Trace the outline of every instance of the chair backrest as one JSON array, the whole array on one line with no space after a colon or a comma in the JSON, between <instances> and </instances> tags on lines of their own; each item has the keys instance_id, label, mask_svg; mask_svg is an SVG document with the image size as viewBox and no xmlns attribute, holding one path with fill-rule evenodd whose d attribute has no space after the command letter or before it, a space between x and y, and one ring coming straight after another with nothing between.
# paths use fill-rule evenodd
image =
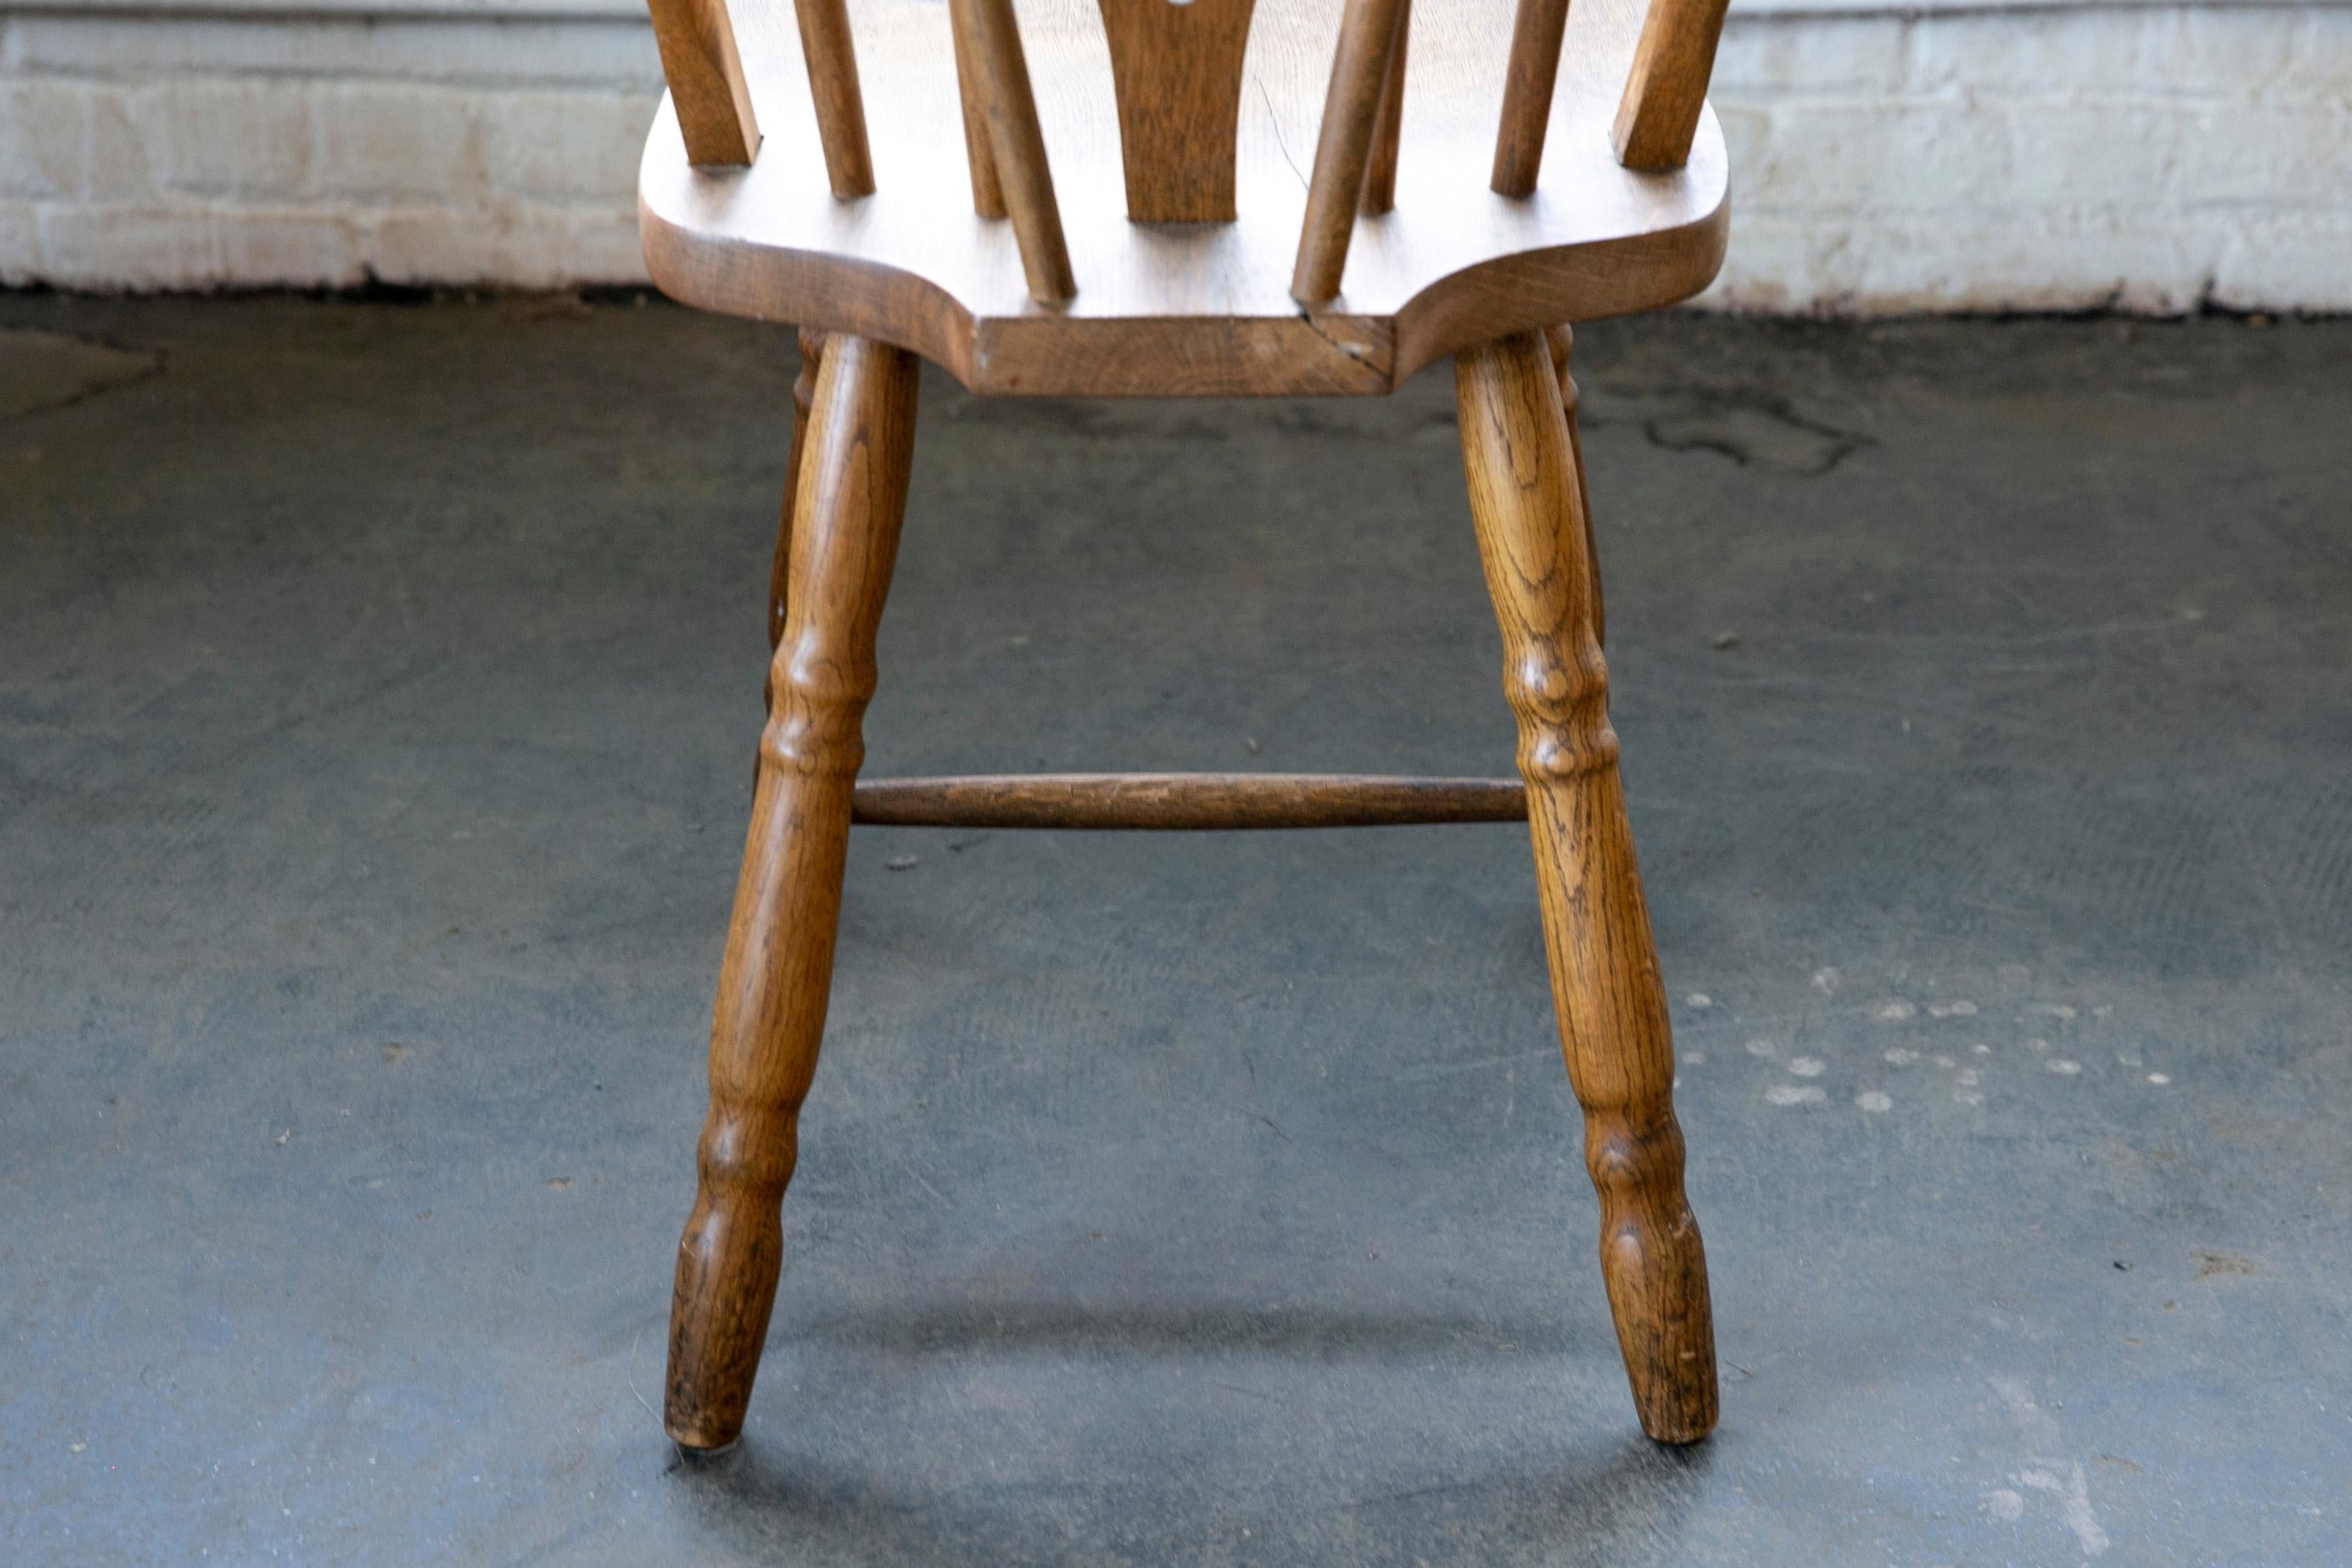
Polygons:
<instances>
[{"instance_id":1,"label":"chair backrest","mask_svg":"<svg viewBox=\"0 0 2352 1568\"><path fill-rule=\"evenodd\" d=\"M1245 48L1255 0L1097 0L1109 47L1129 220L1137 222L1229 222L1234 218L1236 136ZM1337 297L1358 213L1382 214L1392 205L1410 21L1409 0L1346 0L1318 137L1291 293L1310 310ZM1051 305L1076 291L1012 0L949 0L974 206L982 216L1012 221L1031 296ZM1684 164L1696 131L1727 0L1651 0L1613 128L1618 162L1629 169L1663 172ZM689 161L698 166L741 166L758 155L760 139L724 0L647 0ZM1536 191L1570 0L1517 0L1490 184L1503 196L1526 198ZM793 0L829 182L835 197L854 201L875 189L846 0Z\"/></svg>"}]
</instances>

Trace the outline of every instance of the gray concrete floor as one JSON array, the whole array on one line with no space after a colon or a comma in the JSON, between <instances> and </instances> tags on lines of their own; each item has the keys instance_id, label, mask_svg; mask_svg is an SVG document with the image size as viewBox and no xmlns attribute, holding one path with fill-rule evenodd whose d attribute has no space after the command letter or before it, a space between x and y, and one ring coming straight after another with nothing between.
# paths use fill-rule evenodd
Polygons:
<instances>
[{"instance_id":1,"label":"gray concrete floor","mask_svg":"<svg viewBox=\"0 0 2352 1568\"><path fill-rule=\"evenodd\" d=\"M746 1443L720 1461L684 1462L656 1424L670 1268L703 1094L700 1055L759 727L761 601L793 366L785 333L660 308L83 301L0 298L0 1559L11 1563L877 1563L2338 1564L2352 1557L2352 323L1598 324L1580 344L1627 786L1677 1026L1692 1195L1708 1240L1726 1387L1720 1435L1678 1454L1638 1436L1597 1282L1594 1212L1550 1025L1524 835L1507 826L1206 837L879 832L854 838L832 1026L786 1213L789 1258ZM929 383L869 761L881 773L1118 766L1504 772L1512 750L1442 373L1381 404L986 405Z\"/></svg>"}]
</instances>

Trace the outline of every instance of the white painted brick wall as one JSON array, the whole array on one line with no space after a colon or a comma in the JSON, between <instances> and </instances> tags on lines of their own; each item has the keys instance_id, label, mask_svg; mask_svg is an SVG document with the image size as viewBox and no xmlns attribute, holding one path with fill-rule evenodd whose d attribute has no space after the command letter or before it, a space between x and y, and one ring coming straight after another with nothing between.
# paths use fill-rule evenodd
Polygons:
<instances>
[{"instance_id":1,"label":"white painted brick wall","mask_svg":"<svg viewBox=\"0 0 2352 1568\"><path fill-rule=\"evenodd\" d=\"M1735 211L1731 259L1708 301L1729 308L1838 312L2095 307L2174 313L2210 302L2243 309L2352 310L2352 6L2065 0L1743 0L1723 40L1715 98L1733 148ZM660 89L649 30L624 0L152 0L118 11L93 0L0 0L0 281L104 289L426 282L548 286L640 279L632 195L637 152Z\"/></svg>"},{"instance_id":2,"label":"white painted brick wall","mask_svg":"<svg viewBox=\"0 0 2352 1568\"><path fill-rule=\"evenodd\" d=\"M223 15L5 10L0 0L0 281L104 289L352 285L365 281L491 283L535 287L641 279L633 197L636 156L661 89L650 33L637 14L541 18L451 16Z\"/></svg>"},{"instance_id":3,"label":"white painted brick wall","mask_svg":"<svg viewBox=\"0 0 2352 1568\"><path fill-rule=\"evenodd\" d=\"M1709 301L1748 309L1849 311L2112 307L2167 314L2211 303L2241 309L2352 310L2352 10L2338 6L2115 5L2033 11L1968 10L1910 15L1740 15L1736 12L1717 62L1715 99L1732 148L1735 197L1732 252Z\"/></svg>"}]
</instances>

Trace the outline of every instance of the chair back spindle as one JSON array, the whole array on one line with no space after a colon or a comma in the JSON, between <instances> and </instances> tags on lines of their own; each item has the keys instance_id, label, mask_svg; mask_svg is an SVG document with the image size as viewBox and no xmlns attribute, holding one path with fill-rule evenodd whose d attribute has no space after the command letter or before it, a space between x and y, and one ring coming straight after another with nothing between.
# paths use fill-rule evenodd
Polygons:
<instances>
[{"instance_id":1,"label":"chair back spindle","mask_svg":"<svg viewBox=\"0 0 2352 1568\"><path fill-rule=\"evenodd\" d=\"M1402 45L1405 0L1348 0L1330 76L1291 289L1293 299L1308 307L1328 302L1338 295L1354 225L1365 188L1392 56Z\"/></svg>"},{"instance_id":2,"label":"chair back spindle","mask_svg":"<svg viewBox=\"0 0 2352 1568\"><path fill-rule=\"evenodd\" d=\"M1377 216L1393 210L1397 166L1401 144L1402 119L1410 26L1411 0L1404 0L1399 10L1396 37L1391 48L1360 209L1365 216Z\"/></svg>"},{"instance_id":3,"label":"chair back spindle","mask_svg":"<svg viewBox=\"0 0 2352 1568\"><path fill-rule=\"evenodd\" d=\"M1509 197L1528 197L1536 189L1551 110L1570 0L1518 0L1508 60L1490 186L1496 194Z\"/></svg>"},{"instance_id":4,"label":"chair back spindle","mask_svg":"<svg viewBox=\"0 0 2352 1568\"><path fill-rule=\"evenodd\" d=\"M954 62L957 76L965 146L975 213L984 219L1000 220L1007 216L1004 196L992 150L976 58L961 8L951 4L949 7Z\"/></svg>"},{"instance_id":5,"label":"chair back spindle","mask_svg":"<svg viewBox=\"0 0 2352 1568\"><path fill-rule=\"evenodd\" d=\"M987 143L1015 236L1031 296L1042 304L1057 304L1074 296L1076 286L1012 0L950 0L970 51L988 132Z\"/></svg>"},{"instance_id":6,"label":"chair back spindle","mask_svg":"<svg viewBox=\"0 0 2352 1568\"><path fill-rule=\"evenodd\" d=\"M1629 169L1653 171L1676 170L1685 164L1704 104L1728 0L1651 0L1612 132L1620 163Z\"/></svg>"},{"instance_id":7,"label":"chair back spindle","mask_svg":"<svg viewBox=\"0 0 2352 1568\"><path fill-rule=\"evenodd\" d=\"M856 62L845 0L795 0L795 10L829 183L835 197L850 201L873 194L875 186Z\"/></svg>"},{"instance_id":8,"label":"chair back spindle","mask_svg":"<svg viewBox=\"0 0 2352 1568\"><path fill-rule=\"evenodd\" d=\"M689 163L698 166L748 166L761 142L724 0L649 0L649 9L664 75L671 92Z\"/></svg>"}]
</instances>

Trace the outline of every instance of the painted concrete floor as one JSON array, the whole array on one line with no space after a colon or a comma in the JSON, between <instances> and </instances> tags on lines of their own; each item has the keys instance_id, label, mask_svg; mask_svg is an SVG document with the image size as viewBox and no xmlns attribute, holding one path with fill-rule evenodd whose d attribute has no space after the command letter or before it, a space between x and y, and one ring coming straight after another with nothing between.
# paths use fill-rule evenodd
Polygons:
<instances>
[{"instance_id":1,"label":"painted concrete floor","mask_svg":"<svg viewBox=\"0 0 2352 1568\"><path fill-rule=\"evenodd\" d=\"M854 841L832 1029L786 1210L789 1259L747 1441L720 1461L684 1463L656 1422L672 1249L688 1200L704 1032L759 727L761 602L792 367L786 334L656 307L0 300L0 1560L9 1563L646 1564L2342 1564L2352 1539L2352 323L1601 324L1580 344L1626 782L1683 1053L1680 1094L1726 1374L1720 1435L1677 1454L1637 1436L1597 1280L1594 1211L1550 1026L1524 835L1507 826L1209 837L860 832ZM1442 374L1382 404L988 405L929 386L869 757L880 773L1117 766L1506 772L1511 748Z\"/></svg>"}]
</instances>

